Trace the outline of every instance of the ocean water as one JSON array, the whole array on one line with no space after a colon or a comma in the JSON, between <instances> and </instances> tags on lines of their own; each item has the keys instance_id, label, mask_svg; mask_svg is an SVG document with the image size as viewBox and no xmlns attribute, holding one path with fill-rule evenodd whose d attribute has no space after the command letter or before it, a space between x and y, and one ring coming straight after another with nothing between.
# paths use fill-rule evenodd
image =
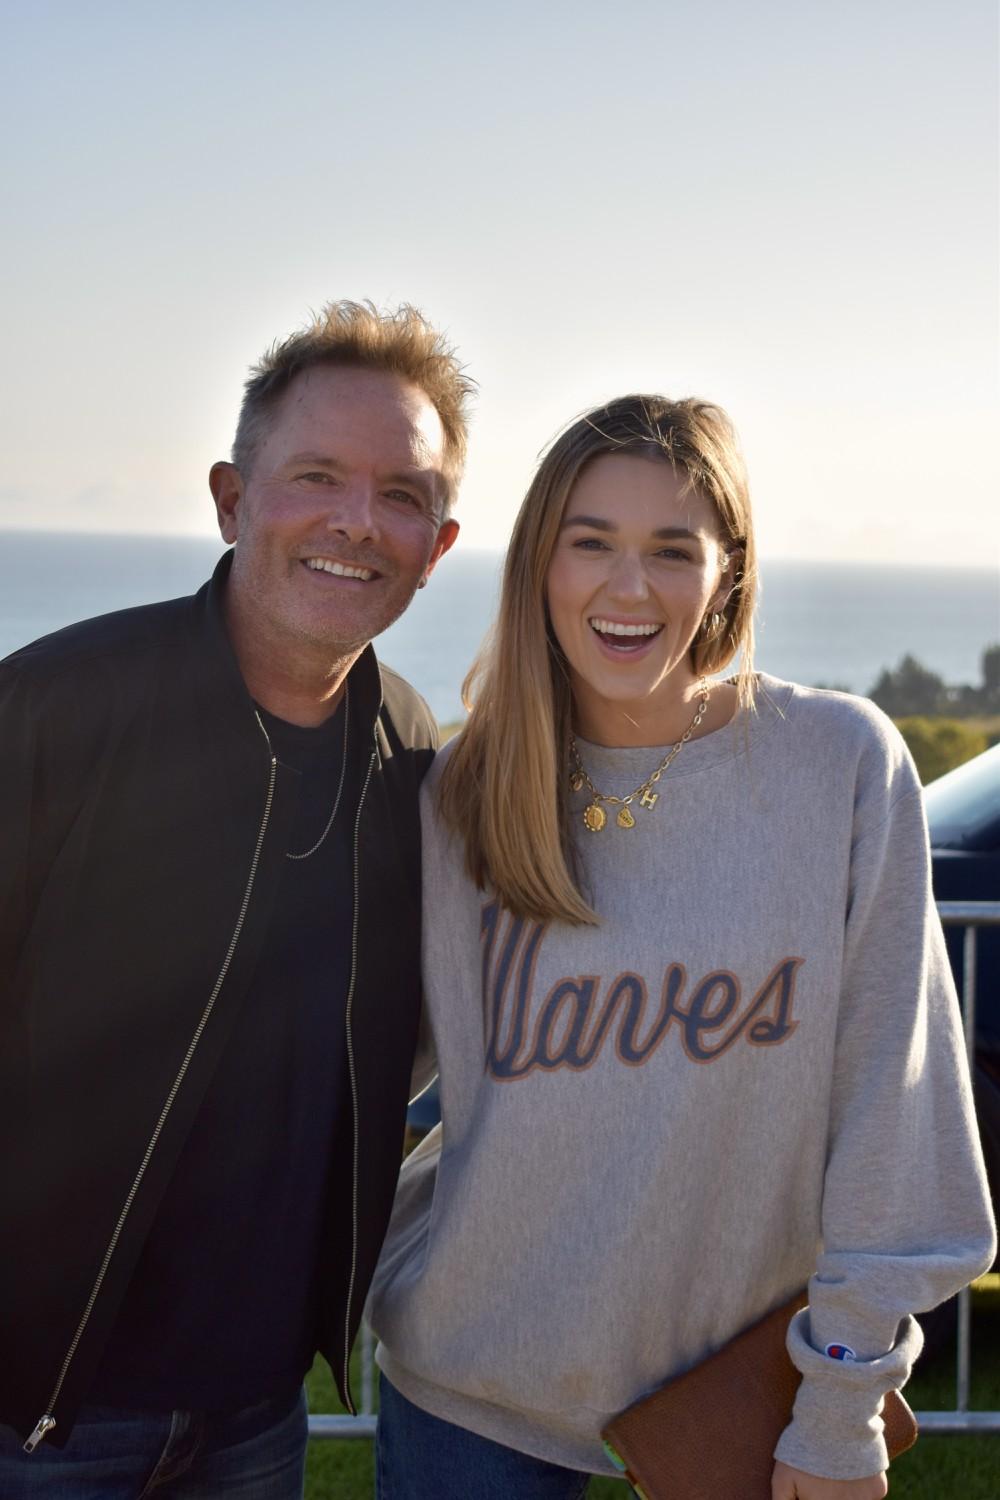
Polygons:
<instances>
[{"instance_id":1,"label":"ocean water","mask_svg":"<svg viewBox=\"0 0 1000 1500\"><path fill-rule=\"evenodd\" d=\"M871 688L881 670L909 652L950 683L977 682L982 648L1000 639L1000 575L993 569L889 568L879 566L775 561L761 564L762 585L758 619L757 665L775 674L809 684L835 684L863 693ZM0 657L63 625L104 612L192 592L209 576L222 546L206 539L0 531ZM408 612L378 640L379 655L417 686L442 722L459 718L461 681L493 617L502 554L459 548L445 557L425 590L418 592Z\"/></svg>"}]
</instances>

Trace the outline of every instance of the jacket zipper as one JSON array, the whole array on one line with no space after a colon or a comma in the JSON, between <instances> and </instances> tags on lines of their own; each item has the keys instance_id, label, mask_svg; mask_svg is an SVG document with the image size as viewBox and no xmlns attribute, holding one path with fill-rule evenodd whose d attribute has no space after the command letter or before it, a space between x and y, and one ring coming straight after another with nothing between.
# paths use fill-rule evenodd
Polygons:
<instances>
[{"instance_id":1,"label":"jacket zipper","mask_svg":"<svg viewBox=\"0 0 1000 1500\"><path fill-rule=\"evenodd\" d=\"M361 816L371 778L378 757L377 742L371 753L358 805L355 822L353 852L353 902L351 964L346 1004L345 1031L352 1114L352 1184L351 1215L352 1237L350 1271L344 1319L343 1392L347 1408L351 1415L357 1415L351 1391L349 1369L351 1308L356 1277L358 1233L358 1211L359 1124L356 1073L351 1024L357 969L359 906L359 836Z\"/></svg>"},{"instance_id":2,"label":"jacket zipper","mask_svg":"<svg viewBox=\"0 0 1000 1500\"><path fill-rule=\"evenodd\" d=\"M39 1420L23 1446L23 1451L30 1455L57 1424L52 1413L59 1399L66 1377L90 1318L129 1213L163 1128L211 1014L229 969L246 917L272 806L276 779L277 761L262 721L257 713L257 723L267 743L270 754L269 782L262 819L240 910L221 969L164 1104L106 1250L103 1260L80 1321L60 1369L46 1412Z\"/></svg>"}]
</instances>

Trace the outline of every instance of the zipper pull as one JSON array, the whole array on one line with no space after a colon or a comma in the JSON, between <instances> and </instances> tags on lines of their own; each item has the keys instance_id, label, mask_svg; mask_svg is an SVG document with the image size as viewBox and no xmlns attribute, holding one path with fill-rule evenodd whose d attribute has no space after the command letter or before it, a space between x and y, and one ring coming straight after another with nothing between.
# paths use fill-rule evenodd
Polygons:
<instances>
[{"instance_id":1,"label":"zipper pull","mask_svg":"<svg viewBox=\"0 0 1000 1500\"><path fill-rule=\"evenodd\" d=\"M29 1454L33 1453L39 1444L56 1425L56 1419L49 1414L42 1416L23 1446L23 1451Z\"/></svg>"}]
</instances>

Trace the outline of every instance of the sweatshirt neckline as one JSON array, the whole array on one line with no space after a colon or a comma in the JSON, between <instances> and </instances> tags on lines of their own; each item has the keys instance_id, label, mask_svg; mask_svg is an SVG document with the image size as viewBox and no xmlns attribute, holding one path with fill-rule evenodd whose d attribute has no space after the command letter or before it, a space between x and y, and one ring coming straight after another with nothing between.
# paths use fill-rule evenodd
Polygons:
<instances>
[{"instance_id":1,"label":"sweatshirt neckline","mask_svg":"<svg viewBox=\"0 0 1000 1500\"><path fill-rule=\"evenodd\" d=\"M743 756L751 745L757 745L787 713L795 689L793 684L759 672L756 679L756 705L754 710L738 709L729 723L707 735L686 743L667 772L672 780L701 773ZM577 744L586 770L605 792L621 793L619 782L643 780L670 749L670 745L634 747L605 747L577 736Z\"/></svg>"}]
</instances>

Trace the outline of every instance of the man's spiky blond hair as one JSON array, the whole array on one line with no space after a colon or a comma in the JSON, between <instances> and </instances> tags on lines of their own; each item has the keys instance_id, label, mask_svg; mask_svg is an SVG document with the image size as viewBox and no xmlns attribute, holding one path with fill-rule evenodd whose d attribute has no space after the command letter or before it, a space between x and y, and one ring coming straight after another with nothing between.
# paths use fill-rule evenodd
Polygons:
<instances>
[{"instance_id":1,"label":"man's spiky blond hair","mask_svg":"<svg viewBox=\"0 0 1000 1500\"><path fill-rule=\"evenodd\" d=\"M343 300L328 303L310 323L267 351L249 372L232 450L232 462L247 478L273 414L292 381L301 372L319 366L366 369L391 373L419 387L433 403L440 417L445 437L445 510L451 510L466 458L470 399L476 386L465 374L451 346L414 306L403 304L391 312L380 312L372 303Z\"/></svg>"}]
</instances>

